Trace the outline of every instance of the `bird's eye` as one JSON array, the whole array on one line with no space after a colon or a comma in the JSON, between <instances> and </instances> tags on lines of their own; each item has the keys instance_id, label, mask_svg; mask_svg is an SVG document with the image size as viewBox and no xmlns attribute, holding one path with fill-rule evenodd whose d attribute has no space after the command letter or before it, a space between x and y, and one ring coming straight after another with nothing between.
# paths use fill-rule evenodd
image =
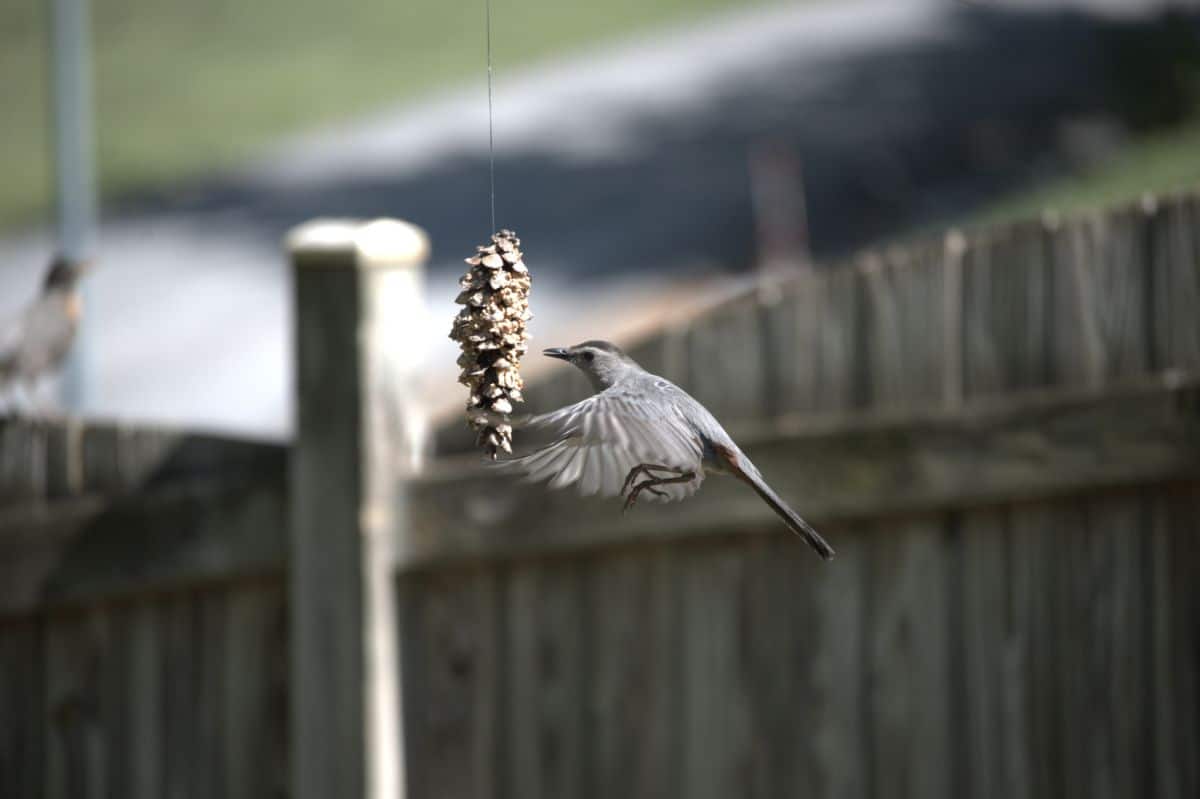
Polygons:
<instances>
[{"instance_id":1,"label":"bird's eye","mask_svg":"<svg viewBox=\"0 0 1200 799\"><path fill-rule=\"evenodd\" d=\"M594 361L594 353L590 351L585 351L583 356L585 361L590 362Z\"/></svg>"}]
</instances>

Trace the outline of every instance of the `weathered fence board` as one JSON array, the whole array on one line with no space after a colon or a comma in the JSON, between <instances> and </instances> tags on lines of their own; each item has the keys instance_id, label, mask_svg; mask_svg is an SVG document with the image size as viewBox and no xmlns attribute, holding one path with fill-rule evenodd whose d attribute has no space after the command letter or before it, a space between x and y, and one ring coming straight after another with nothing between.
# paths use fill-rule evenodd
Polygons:
<instances>
[{"instance_id":1,"label":"weathered fence board","mask_svg":"<svg viewBox=\"0 0 1200 799\"><path fill-rule=\"evenodd\" d=\"M440 574L436 568L401 575L408 653L406 708L416 796L592 796L601 784L626 795L783 796L799 792L833 796L1120 796L1133 794L1186 795L1195 785L1195 686L1200 653L1194 648L1200 526L1195 515L1200 482L943 512L829 531L840 556L826 569L788 536L749 536L503 560ZM1145 523L1162 531L1144 538ZM1170 553L1154 555L1155 540Z\"/></svg>"},{"instance_id":2,"label":"weathered fence board","mask_svg":"<svg viewBox=\"0 0 1200 799\"><path fill-rule=\"evenodd\" d=\"M504 669L500 647L502 614L499 577L490 571L466 570L401 582L399 622L407 640L419 640L421 644L403 649L407 760L411 764L409 786L413 794L451 798L495 796L505 775L500 759Z\"/></svg>"},{"instance_id":3,"label":"weathered fence board","mask_svg":"<svg viewBox=\"0 0 1200 799\"><path fill-rule=\"evenodd\" d=\"M588 602L590 613L592 668L588 698L594 726L588 775L591 788L596 796L624 796L641 799L680 794L679 774L675 766L681 757L675 723L681 708L678 678L682 646L680 566L667 548L659 548L646 558L620 554L600 559L589 569Z\"/></svg>"},{"instance_id":4,"label":"weathered fence board","mask_svg":"<svg viewBox=\"0 0 1200 799\"><path fill-rule=\"evenodd\" d=\"M282 677L286 654L282 587L278 579L161 593L65 609L0 622L0 668L5 735L0 741L0 783L6 796L257 796L277 794L286 789L286 695Z\"/></svg>"}]
</instances>

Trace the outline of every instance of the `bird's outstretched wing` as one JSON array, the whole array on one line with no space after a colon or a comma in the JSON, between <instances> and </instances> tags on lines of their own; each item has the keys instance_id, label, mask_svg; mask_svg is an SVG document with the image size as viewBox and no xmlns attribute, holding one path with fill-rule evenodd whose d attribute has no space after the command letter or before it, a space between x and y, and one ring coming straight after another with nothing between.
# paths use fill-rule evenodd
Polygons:
<instances>
[{"instance_id":1,"label":"bird's outstretched wing","mask_svg":"<svg viewBox=\"0 0 1200 799\"><path fill-rule=\"evenodd\" d=\"M671 501L683 499L695 492L704 476L702 468L703 445L699 435L687 421L676 404L643 394L640 388L617 385L580 402L527 420L521 427L546 429L555 438L553 442L527 455L498 462L497 467L507 471L515 471L534 481L549 481L550 487L559 488L575 484L581 495L619 496L630 470L641 464L664 466L694 474L690 481L659 486L662 496L646 491L638 498L644 501Z\"/></svg>"}]
</instances>

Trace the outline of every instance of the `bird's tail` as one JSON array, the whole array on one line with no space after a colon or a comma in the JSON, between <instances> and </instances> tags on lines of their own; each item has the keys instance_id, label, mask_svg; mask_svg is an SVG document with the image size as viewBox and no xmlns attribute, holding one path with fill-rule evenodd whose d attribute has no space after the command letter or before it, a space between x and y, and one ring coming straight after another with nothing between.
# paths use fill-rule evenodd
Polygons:
<instances>
[{"instance_id":1,"label":"bird's tail","mask_svg":"<svg viewBox=\"0 0 1200 799\"><path fill-rule=\"evenodd\" d=\"M784 502L761 477L753 467L739 470L739 476L752 487L759 496L776 512L792 531L800 536L825 560L831 560L836 552L822 537L819 533Z\"/></svg>"}]
</instances>

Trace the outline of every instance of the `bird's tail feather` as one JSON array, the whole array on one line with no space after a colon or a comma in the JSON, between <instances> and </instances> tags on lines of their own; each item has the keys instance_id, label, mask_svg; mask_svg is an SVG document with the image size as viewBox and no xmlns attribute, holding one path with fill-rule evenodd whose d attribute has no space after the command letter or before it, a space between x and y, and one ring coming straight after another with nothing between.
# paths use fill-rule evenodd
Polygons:
<instances>
[{"instance_id":1,"label":"bird's tail feather","mask_svg":"<svg viewBox=\"0 0 1200 799\"><path fill-rule=\"evenodd\" d=\"M784 521L791 530L800 536L825 560L830 560L834 557L835 551L816 530L787 505L766 483L763 479L751 470L742 470L743 478L756 492Z\"/></svg>"}]
</instances>

